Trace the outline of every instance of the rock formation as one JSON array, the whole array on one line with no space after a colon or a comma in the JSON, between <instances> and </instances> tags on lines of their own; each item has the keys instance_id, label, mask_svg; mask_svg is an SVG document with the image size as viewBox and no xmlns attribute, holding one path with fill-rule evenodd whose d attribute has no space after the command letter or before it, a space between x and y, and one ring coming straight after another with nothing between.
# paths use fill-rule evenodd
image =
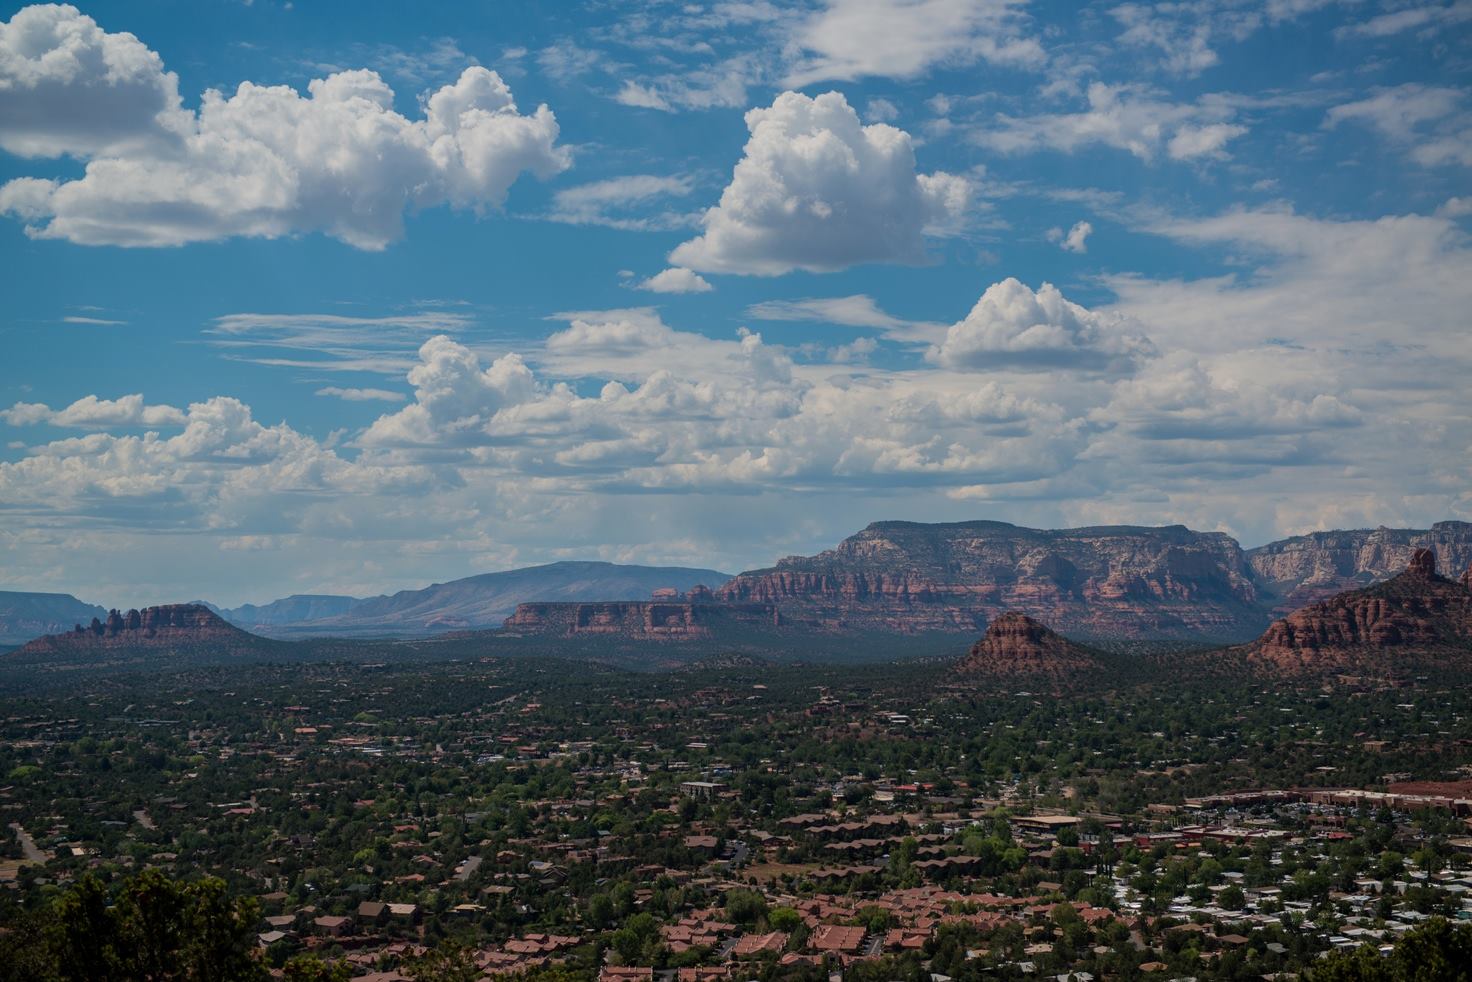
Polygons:
<instances>
[{"instance_id":1,"label":"rock formation","mask_svg":"<svg viewBox=\"0 0 1472 982\"><path fill-rule=\"evenodd\" d=\"M1416 549L1434 549L1447 570L1462 570L1472 564L1472 523L1447 521L1436 523L1426 530L1384 528L1317 532L1278 541L1247 551L1248 562L1263 599L1270 604L1274 616L1280 616L1341 592L1363 587L1390 577L1406 567Z\"/></svg>"},{"instance_id":2,"label":"rock formation","mask_svg":"<svg viewBox=\"0 0 1472 982\"><path fill-rule=\"evenodd\" d=\"M770 568L740 574L715 592L717 600L774 604L786 614L840 628L908 633L927 631L971 632L1007 610L1018 610L1083 636L1246 638L1267 625L1241 548L1226 534L1195 532L1182 526L1081 528L1055 531L1029 529L998 522L939 523L877 522L833 549L813 557L789 557Z\"/></svg>"},{"instance_id":3,"label":"rock formation","mask_svg":"<svg viewBox=\"0 0 1472 982\"><path fill-rule=\"evenodd\" d=\"M19 656L89 654L118 650L180 647L210 643L233 645L254 640L253 636L229 624L204 606L197 604L176 604L128 610L126 614L116 609L110 610L105 620L94 616L88 625L77 624L72 631L34 639L14 653Z\"/></svg>"},{"instance_id":4,"label":"rock formation","mask_svg":"<svg viewBox=\"0 0 1472 982\"><path fill-rule=\"evenodd\" d=\"M1390 580L1362 589L1345 592L1302 609L1273 623L1261 638L1244 649L1251 665L1278 673L1298 674L1340 670L1383 664L1387 658L1418 659L1425 655L1435 661L1472 666L1472 592L1465 581L1454 581L1437 574L1435 551L1420 547L1413 552L1404 571Z\"/></svg>"},{"instance_id":5,"label":"rock formation","mask_svg":"<svg viewBox=\"0 0 1472 982\"><path fill-rule=\"evenodd\" d=\"M1045 677L1055 682L1082 677L1104 666L1093 652L1064 638L1040 622L1022 613L1013 611L1003 614L993 621L982 638L975 643L957 669L960 673L1005 677Z\"/></svg>"}]
</instances>

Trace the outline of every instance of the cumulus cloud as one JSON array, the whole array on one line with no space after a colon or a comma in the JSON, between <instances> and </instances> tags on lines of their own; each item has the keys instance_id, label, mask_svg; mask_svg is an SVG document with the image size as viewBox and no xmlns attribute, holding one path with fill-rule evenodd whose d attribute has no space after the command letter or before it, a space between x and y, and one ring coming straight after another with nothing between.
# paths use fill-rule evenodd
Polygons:
<instances>
[{"instance_id":1,"label":"cumulus cloud","mask_svg":"<svg viewBox=\"0 0 1472 982\"><path fill-rule=\"evenodd\" d=\"M999 152L1014 154L1049 149L1071 154L1097 143L1123 150L1149 163L1164 150L1173 161L1224 157L1226 144L1247 132L1246 127L1232 121L1236 110L1227 100L1204 98L1193 104L1169 103L1141 86L1094 83L1087 90L1088 109L1080 112L1017 117L998 112L993 122L972 134L975 142Z\"/></svg>"},{"instance_id":2,"label":"cumulus cloud","mask_svg":"<svg viewBox=\"0 0 1472 982\"><path fill-rule=\"evenodd\" d=\"M1149 440L1251 440L1255 438L1309 433L1360 425L1363 414L1337 396L1321 391L1295 396L1290 389L1306 387L1302 381L1284 386L1277 378L1266 384L1238 371L1249 359L1237 358L1208 363L1186 352L1175 352L1153 362L1137 376L1120 382L1109 404L1093 412L1094 419L1107 425L1127 427L1133 436ZM1314 379L1309 385L1323 385L1323 379Z\"/></svg>"},{"instance_id":3,"label":"cumulus cloud","mask_svg":"<svg viewBox=\"0 0 1472 982\"><path fill-rule=\"evenodd\" d=\"M419 351L420 363L410 371L407 378L416 391L414 404L374 422L363 438L370 445L477 442L484 437L487 424L501 409L532 399L538 392L538 383L520 355L510 352L483 369L477 356L466 347L441 334L426 340Z\"/></svg>"},{"instance_id":4,"label":"cumulus cloud","mask_svg":"<svg viewBox=\"0 0 1472 982\"><path fill-rule=\"evenodd\" d=\"M466 68L457 81L427 96L423 117L414 121L393 110L394 93L374 71L342 71L310 82L306 96L289 87L241 83L232 95L208 89L197 112L170 110L159 125L156 92L176 88L170 75L153 86L145 110L119 113L133 137L109 134L90 145L63 134L49 138L21 120L38 97L19 86L44 66L76 64L64 72L47 69L47 98L63 112L71 102L83 103L116 72L104 55L109 49L128 51L132 73L162 72L160 60L130 35L108 35L74 8L46 8L46 30L33 29L34 7L11 21L4 37L30 57L0 60L0 80L0 118L11 123L17 145L34 153L74 152L89 159L82 177L72 180L18 178L0 187L0 209L26 221L28 235L93 245L166 246L238 236L272 237L318 231L360 248L381 249L402 235L404 212L445 205L482 212L501 207L511 185L524 171L546 178L570 166L569 152L557 145L558 123L545 104L529 115L520 113L507 86L496 73L481 67ZM129 83L108 97L143 100L138 87ZM99 52L94 58L77 53L78 38Z\"/></svg>"},{"instance_id":5,"label":"cumulus cloud","mask_svg":"<svg viewBox=\"0 0 1472 982\"><path fill-rule=\"evenodd\" d=\"M1087 237L1093 233L1092 224L1084 220L1074 224L1066 233L1060 228L1055 227L1048 231L1047 237L1050 242L1056 242L1063 250L1081 254L1087 252Z\"/></svg>"},{"instance_id":6,"label":"cumulus cloud","mask_svg":"<svg viewBox=\"0 0 1472 982\"><path fill-rule=\"evenodd\" d=\"M917 174L913 144L907 133L884 124L863 125L842 95L833 91L813 98L786 91L768 108L751 110L745 116L750 137L718 204L703 215L704 234L678 246L669 254L671 263L698 271L774 275L796 270L831 271L867 262L915 263L923 260L925 230L956 220L966 208L972 188L965 178L944 173Z\"/></svg>"},{"instance_id":7,"label":"cumulus cloud","mask_svg":"<svg viewBox=\"0 0 1472 982\"><path fill-rule=\"evenodd\" d=\"M71 5L38 5L21 8L8 22L0 22L0 149L25 157L88 156L177 148L188 129L188 115L181 107L176 74L165 71L161 58L130 33L106 33L91 19Z\"/></svg>"},{"instance_id":8,"label":"cumulus cloud","mask_svg":"<svg viewBox=\"0 0 1472 982\"><path fill-rule=\"evenodd\" d=\"M88 395L59 410L53 411L47 405L39 403L17 403L9 409L0 411L0 418L13 426L18 426L48 423L55 426L89 428L132 425L151 426L182 426L186 420L184 412L169 405L146 405L142 394L130 394L111 400Z\"/></svg>"},{"instance_id":9,"label":"cumulus cloud","mask_svg":"<svg viewBox=\"0 0 1472 982\"><path fill-rule=\"evenodd\" d=\"M785 84L796 87L827 80L851 81L868 75L904 79L917 77L936 65L964 65L982 61L1002 65L1031 68L1040 66L1047 58L1039 42L1026 34L1026 21L1016 0L829 0L797 30L796 42L804 53L788 71Z\"/></svg>"},{"instance_id":10,"label":"cumulus cloud","mask_svg":"<svg viewBox=\"0 0 1472 982\"><path fill-rule=\"evenodd\" d=\"M141 436L122 436L100 432L34 447L20 460L0 463L0 499L8 510L55 514L84 513L103 519L126 515L131 528L219 529L243 522L262 532L262 524L283 520L290 497L300 494L382 492L401 493L430 484L428 473L409 466L380 466L346 460L285 424L266 426L254 421L249 406L230 397L216 397L190 405L182 415L182 431L166 438L153 430ZM268 498L276 517L265 519L259 509Z\"/></svg>"},{"instance_id":11,"label":"cumulus cloud","mask_svg":"<svg viewBox=\"0 0 1472 982\"><path fill-rule=\"evenodd\" d=\"M1154 351L1149 341L1132 330L1132 325L1119 316L1095 312L1067 300L1056 287L1045 282L1035 293L1015 278L1009 278L989 287L964 319L951 326L942 342L930 350L927 357L942 365L956 369L1010 368L1042 370L1059 367L1109 374L1127 372Z\"/></svg>"},{"instance_id":12,"label":"cumulus cloud","mask_svg":"<svg viewBox=\"0 0 1472 982\"><path fill-rule=\"evenodd\" d=\"M711 284L698 274L686 268L680 267L670 267L637 283L638 288L657 293L682 294L710 292L714 289Z\"/></svg>"}]
</instances>

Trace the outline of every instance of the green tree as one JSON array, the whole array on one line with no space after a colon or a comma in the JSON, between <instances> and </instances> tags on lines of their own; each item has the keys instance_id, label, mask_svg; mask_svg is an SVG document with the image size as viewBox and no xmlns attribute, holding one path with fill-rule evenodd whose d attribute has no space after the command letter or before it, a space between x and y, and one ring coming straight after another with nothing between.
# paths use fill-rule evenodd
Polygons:
<instances>
[{"instance_id":1,"label":"green tree","mask_svg":"<svg viewBox=\"0 0 1472 982\"><path fill-rule=\"evenodd\" d=\"M436 946L418 958L410 960L405 966L404 973L415 982L478 982L482 974L474 959L474 951L456 942L447 940Z\"/></svg>"}]
</instances>

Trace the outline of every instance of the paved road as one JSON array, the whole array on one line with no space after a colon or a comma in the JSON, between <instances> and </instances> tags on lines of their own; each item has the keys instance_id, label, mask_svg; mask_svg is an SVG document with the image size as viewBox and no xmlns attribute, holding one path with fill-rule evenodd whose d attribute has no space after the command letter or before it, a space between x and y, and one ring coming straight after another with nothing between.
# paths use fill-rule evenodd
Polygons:
<instances>
[{"instance_id":1,"label":"paved road","mask_svg":"<svg viewBox=\"0 0 1472 982\"><path fill-rule=\"evenodd\" d=\"M37 845L29 833L18 823L11 823L10 827L15 833L21 845L24 856L27 862L43 864L47 862L49 858Z\"/></svg>"},{"instance_id":2,"label":"paved road","mask_svg":"<svg viewBox=\"0 0 1472 982\"><path fill-rule=\"evenodd\" d=\"M478 869L483 861L483 857L478 855L469 857L463 864L461 869L456 874L456 879L462 881L468 880Z\"/></svg>"}]
</instances>

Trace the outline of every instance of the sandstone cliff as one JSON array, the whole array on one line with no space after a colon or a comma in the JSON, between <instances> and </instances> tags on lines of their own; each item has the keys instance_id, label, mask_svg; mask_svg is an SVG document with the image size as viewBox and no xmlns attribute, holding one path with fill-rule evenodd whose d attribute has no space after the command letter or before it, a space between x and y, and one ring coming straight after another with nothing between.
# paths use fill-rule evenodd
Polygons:
<instances>
[{"instance_id":1,"label":"sandstone cliff","mask_svg":"<svg viewBox=\"0 0 1472 982\"><path fill-rule=\"evenodd\" d=\"M1443 663L1472 668L1472 591L1468 587L1471 570L1457 582L1437 574L1435 552L1424 548L1415 550L1404 572L1388 580L1367 588L1345 592L1302 609L1273 623L1260 639L1244 649L1248 662L1259 669L1282 674L1307 674L1375 667L1394 667L1394 658L1419 664Z\"/></svg>"},{"instance_id":2,"label":"sandstone cliff","mask_svg":"<svg viewBox=\"0 0 1472 982\"><path fill-rule=\"evenodd\" d=\"M975 643L956 669L963 674L1010 678L1044 677L1056 683L1085 676L1104 667L1099 658L1091 651L1066 639L1035 619L1015 611L1005 613L993 620L983 637Z\"/></svg>"},{"instance_id":3,"label":"sandstone cliff","mask_svg":"<svg viewBox=\"0 0 1472 982\"><path fill-rule=\"evenodd\" d=\"M1417 549L1433 549L1446 569L1456 571L1466 569L1472 562L1472 523L1450 521L1435 523L1429 530L1384 528L1317 532L1273 542L1247 552L1247 560L1264 598L1271 606L1274 617L1341 593L1387 579L1406 567Z\"/></svg>"},{"instance_id":4,"label":"sandstone cliff","mask_svg":"<svg viewBox=\"0 0 1472 982\"><path fill-rule=\"evenodd\" d=\"M1006 610L1019 610L1079 636L1245 638L1257 634L1266 624L1242 549L1226 534L1195 532L1178 525L1159 528L1116 526L1051 531L1023 528L999 522L980 521L942 524L876 522L831 550L812 557L789 557L770 568L740 574L715 592L718 601L769 603L789 614L837 628L910 633L925 631L972 632Z\"/></svg>"}]
</instances>

